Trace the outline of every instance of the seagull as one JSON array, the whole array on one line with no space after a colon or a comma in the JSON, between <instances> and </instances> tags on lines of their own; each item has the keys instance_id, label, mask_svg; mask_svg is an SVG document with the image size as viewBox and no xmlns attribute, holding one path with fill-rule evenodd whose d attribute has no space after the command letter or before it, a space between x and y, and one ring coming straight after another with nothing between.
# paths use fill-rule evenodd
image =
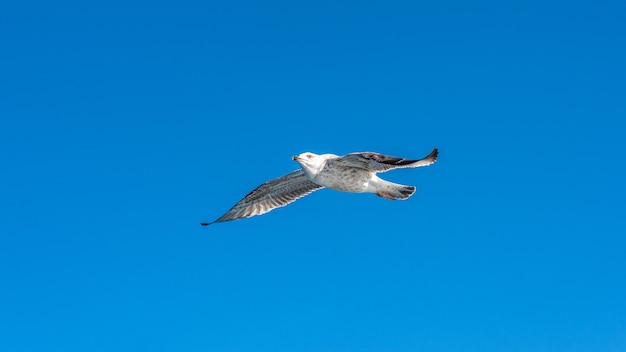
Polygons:
<instances>
[{"instance_id":1,"label":"seagull","mask_svg":"<svg viewBox=\"0 0 626 352\"><path fill-rule=\"evenodd\" d=\"M243 198L222 216L213 222L202 222L201 225L205 226L215 223L229 221L264 214L276 208L284 206L317 190L324 188L353 193L373 193L380 197L392 200L406 200L415 192L415 187L398 184L386 181L378 177L377 173L400 168L411 168L432 165L438 157L438 149L434 148L430 154L423 158L415 160L390 156L372 152L360 152L339 156L332 154L317 154L306 152L291 158L300 164L301 168L276 179L263 183Z\"/></svg>"}]
</instances>

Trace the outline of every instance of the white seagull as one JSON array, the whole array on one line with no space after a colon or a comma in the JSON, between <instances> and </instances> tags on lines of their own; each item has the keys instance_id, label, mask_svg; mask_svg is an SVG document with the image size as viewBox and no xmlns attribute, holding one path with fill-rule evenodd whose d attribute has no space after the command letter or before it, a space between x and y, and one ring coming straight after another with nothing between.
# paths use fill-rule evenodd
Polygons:
<instances>
[{"instance_id":1,"label":"white seagull","mask_svg":"<svg viewBox=\"0 0 626 352\"><path fill-rule=\"evenodd\" d=\"M365 152L353 153L342 156L331 154L318 155L310 152L306 152L291 158L300 164L301 168L276 179L264 183L252 191L218 219L210 223L204 222L200 224L205 226L218 222L222 222L264 214L276 208L284 206L300 198L324 187L340 191L355 193L373 193L381 197L392 200L409 198L415 191L415 187L392 183L379 178L376 174L398 168L411 168L432 165L436 160L439 152L435 147L431 153L422 159L414 160L384 155L371 152Z\"/></svg>"}]
</instances>

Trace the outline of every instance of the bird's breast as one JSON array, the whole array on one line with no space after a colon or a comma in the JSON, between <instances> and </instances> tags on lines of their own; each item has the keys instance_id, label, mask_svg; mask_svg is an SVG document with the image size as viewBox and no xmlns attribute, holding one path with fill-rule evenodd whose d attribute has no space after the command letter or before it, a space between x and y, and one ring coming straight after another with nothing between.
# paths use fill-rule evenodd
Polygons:
<instances>
[{"instance_id":1,"label":"bird's breast","mask_svg":"<svg viewBox=\"0 0 626 352\"><path fill-rule=\"evenodd\" d=\"M355 168L350 168L327 165L316 175L315 182L325 187L341 191L359 193L367 190L369 181L372 175L368 171Z\"/></svg>"}]
</instances>

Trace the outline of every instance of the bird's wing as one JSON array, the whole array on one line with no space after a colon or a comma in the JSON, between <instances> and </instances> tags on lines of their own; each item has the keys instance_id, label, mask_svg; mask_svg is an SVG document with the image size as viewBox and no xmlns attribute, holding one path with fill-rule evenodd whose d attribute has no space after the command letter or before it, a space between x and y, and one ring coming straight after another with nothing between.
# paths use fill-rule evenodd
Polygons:
<instances>
[{"instance_id":1,"label":"bird's wing","mask_svg":"<svg viewBox=\"0 0 626 352\"><path fill-rule=\"evenodd\" d=\"M410 168L430 165L436 161L438 154L438 149L435 147L429 155L421 159L416 160L396 157L370 152L352 153L332 160L332 162L345 166L359 168L369 170L375 172L382 172L398 168Z\"/></svg>"},{"instance_id":2,"label":"bird's wing","mask_svg":"<svg viewBox=\"0 0 626 352\"><path fill-rule=\"evenodd\" d=\"M213 222L223 222L263 214L276 208L284 206L306 195L323 187L308 180L303 171L300 169L273 180L264 183L251 192L236 204L222 216ZM211 223L202 223L202 225L208 225Z\"/></svg>"}]
</instances>

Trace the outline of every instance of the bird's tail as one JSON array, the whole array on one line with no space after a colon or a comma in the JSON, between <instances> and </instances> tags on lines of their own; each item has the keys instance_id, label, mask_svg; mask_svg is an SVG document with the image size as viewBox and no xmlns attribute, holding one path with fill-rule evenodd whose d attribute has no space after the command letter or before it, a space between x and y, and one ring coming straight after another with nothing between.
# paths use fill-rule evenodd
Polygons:
<instances>
[{"instance_id":1,"label":"bird's tail","mask_svg":"<svg viewBox=\"0 0 626 352\"><path fill-rule=\"evenodd\" d=\"M394 200L404 200L409 198L414 193L416 189L414 186L410 186L402 185L385 181L379 185L376 195L387 199Z\"/></svg>"}]
</instances>

